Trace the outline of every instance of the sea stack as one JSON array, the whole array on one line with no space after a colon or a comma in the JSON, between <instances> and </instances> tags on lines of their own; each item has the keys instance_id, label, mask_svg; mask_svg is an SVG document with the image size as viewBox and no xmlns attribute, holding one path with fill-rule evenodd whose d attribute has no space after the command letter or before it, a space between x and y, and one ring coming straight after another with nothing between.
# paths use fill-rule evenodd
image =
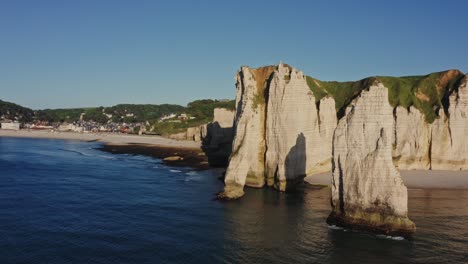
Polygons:
<instances>
[{"instance_id":1,"label":"sea stack","mask_svg":"<svg viewBox=\"0 0 468 264\"><path fill-rule=\"evenodd\" d=\"M247 184L253 187L263 187L265 183L264 177L265 129L265 91L268 85L268 78L276 68L272 66L255 69L243 66L236 76L236 113L234 123L235 136L233 141L232 150L225 178L225 186L224 191L217 196L222 199L236 199L244 195L243 187Z\"/></svg>"},{"instance_id":2,"label":"sea stack","mask_svg":"<svg viewBox=\"0 0 468 264\"><path fill-rule=\"evenodd\" d=\"M378 233L407 235L415 232L415 225L407 216L407 190L398 171L392 163L392 157L393 109L388 100L388 89L376 80L369 88L365 90L346 107L345 116L341 118L336 129L333 141L332 178L332 212L327 219L327 223L348 227L373 231Z\"/></svg>"}]
</instances>

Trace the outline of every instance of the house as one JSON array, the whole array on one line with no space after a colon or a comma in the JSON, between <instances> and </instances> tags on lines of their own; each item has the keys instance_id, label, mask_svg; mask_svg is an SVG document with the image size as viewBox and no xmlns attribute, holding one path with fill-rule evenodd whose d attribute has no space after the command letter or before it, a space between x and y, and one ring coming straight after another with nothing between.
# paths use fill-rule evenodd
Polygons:
<instances>
[{"instance_id":1,"label":"house","mask_svg":"<svg viewBox=\"0 0 468 264\"><path fill-rule=\"evenodd\" d=\"M187 120L188 118L189 117L185 114L180 114L177 118L180 120Z\"/></svg>"},{"instance_id":2,"label":"house","mask_svg":"<svg viewBox=\"0 0 468 264\"><path fill-rule=\"evenodd\" d=\"M3 122L0 124L1 128L1 129L8 130L19 130L20 128L20 123L14 122Z\"/></svg>"}]
</instances>

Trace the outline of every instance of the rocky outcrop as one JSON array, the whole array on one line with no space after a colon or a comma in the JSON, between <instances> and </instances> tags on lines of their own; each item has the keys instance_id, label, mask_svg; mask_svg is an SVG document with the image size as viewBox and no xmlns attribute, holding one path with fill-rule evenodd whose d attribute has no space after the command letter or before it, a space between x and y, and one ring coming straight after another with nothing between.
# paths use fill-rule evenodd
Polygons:
<instances>
[{"instance_id":1,"label":"rocky outcrop","mask_svg":"<svg viewBox=\"0 0 468 264\"><path fill-rule=\"evenodd\" d=\"M464 170L468 169L468 77L466 74L460 84L450 95L448 99L448 105L447 114L443 108L439 109L439 117L432 126L431 163L431 168L437 170Z\"/></svg>"},{"instance_id":2,"label":"rocky outcrop","mask_svg":"<svg viewBox=\"0 0 468 264\"><path fill-rule=\"evenodd\" d=\"M206 136L207 134L207 124L206 124L198 126L186 128L186 131L181 132L167 135L168 138L176 140L186 140L198 142L202 141Z\"/></svg>"},{"instance_id":3,"label":"rocky outcrop","mask_svg":"<svg viewBox=\"0 0 468 264\"><path fill-rule=\"evenodd\" d=\"M235 112L231 110L223 108L215 108L213 121L206 126L206 136L204 137L202 147L207 156L209 160L210 165L215 167L222 166L227 166L229 156L232 150L232 143L234 136L234 131L233 127L234 119Z\"/></svg>"},{"instance_id":4,"label":"rocky outcrop","mask_svg":"<svg viewBox=\"0 0 468 264\"><path fill-rule=\"evenodd\" d=\"M207 124L203 124L205 125L199 125L201 126L187 128L186 134L187 140L192 140L198 142L202 141L207 135Z\"/></svg>"},{"instance_id":5,"label":"rocky outcrop","mask_svg":"<svg viewBox=\"0 0 468 264\"><path fill-rule=\"evenodd\" d=\"M323 98L316 105L314 96L307 84L303 73L283 64L255 69L243 67L237 76L237 85L235 133L233 148L225 178L225 190L221 194L221 198L237 198L243 195L244 184L251 187L261 187L266 184L282 191L289 189L300 183L305 176L317 172L330 171L331 145L333 130L336 125L336 118L334 100L328 97Z\"/></svg>"},{"instance_id":6,"label":"rocky outcrop","mask_svg":"<svg viewBox=\"0 0 468 264\"><path fill-rule=\"evenodd\" d=\"M262 187L265 183L264 178L265 142L265 90L267 86L268 78L274 70L273 66L257 69L251 69L243 66L237 75L236 92L236 113L234 125L235 132L235 136L232 147L232 151L225 177L225 187L223 192L218 197L223 198L233 199L241 197L244 193L243 188L246 184L253 187Z\"/></svg>"},{"instance_id":7,"label":"rocky outcrop","mask_svg":"<svg viewBox=\"0 0 468 264\"><path fill-rule=\"evenodd\" d=\"M407 190L403 183L399 173L392 163L392 144L393 122L392 108L388 101L388 90L380 83L376 82L354 99L346 109L346 114L339 122L334 134L333 155L332 202L332 212L327 220L328 224L336 224L391 234L406 234L414 232L415 228L414 223L407 218Z\"/></svg>"},{"instance_id":8,"label":"rocky outcrop","mask_svg":"<svg viewBox=\"0 0 468 264\"><path fill-rule=\"evenodd\" d=\"M395 128L394 135L394 140L393 159L396 166L400 169L430 169L431 163L430 151L431 145L431 125L426 122L423 114L412 105L409 109L399 106L394 109Z\"/></svg>"},{"instance_id":9,"label":"rocky outcrop","mask_svg":"<svg viewBox=\"0 0 468 264\"><path fill-rule=\"evenodd\" d=\"M214 117L212 122L198 126L188 128L182 132L168 135L168 138L179 140L185 140L198 142L202 142L202 148L208 159L210 166L219 167L227 166L229 156L230 156L232 148L232 144L234 136L234 131L233 127L235 112L232 110L224 108L215 108L213 112Z\"/></svg>"}]
</instances>

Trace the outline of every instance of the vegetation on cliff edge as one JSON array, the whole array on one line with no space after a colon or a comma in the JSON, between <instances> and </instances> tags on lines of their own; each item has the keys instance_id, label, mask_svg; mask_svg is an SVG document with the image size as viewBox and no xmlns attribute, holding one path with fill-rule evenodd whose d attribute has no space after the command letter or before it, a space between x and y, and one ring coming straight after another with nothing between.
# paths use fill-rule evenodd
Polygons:
<instances>
[{"instance_id":1,"label":"vegetation on cliff edge","mask_svg":"<svg viewBox=\"0 0 468 264\"><path fill-rule=\"evenodd\" d=\"M307 84L314 94L317 102L325 96L332 96L335 100L337 113L339 118L343 116L346 108L353 99L360 94L362 90L366 89L376 81L382 82L384 86L388 88L389 102L393 107L401 106L407 108L414 106L424 114L427 123L432 123L437 117L438 110L442 107L446 110L448 106L447 99L449 95L457 86L465 74L457 70L449 70L447 71L437 72L426 75L418 76L393 77L385 76L378 76L366 78L358 81L352 82L321 81L306 75Z\"/></svg>"}]
</instances>

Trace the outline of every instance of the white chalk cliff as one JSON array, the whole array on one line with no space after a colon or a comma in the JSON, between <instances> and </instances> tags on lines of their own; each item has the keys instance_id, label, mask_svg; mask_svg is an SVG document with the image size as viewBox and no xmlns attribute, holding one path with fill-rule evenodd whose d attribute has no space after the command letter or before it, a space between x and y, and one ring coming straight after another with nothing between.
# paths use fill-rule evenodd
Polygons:
<instances>
[{"instance_id":1,"label":"white chalk cliff","mask_svg":"<svg viewBox=\"0 0 468 264\"><path fill-rule=\"evenodd\" d=\"M236 114L234 123L235 135L228 167L226 172L224 192L220 193L220 198L236 199L244 195L243 189L244 185L255 187L261 187L265 185L264 174L265 140L264 136L265 132L265 110L264 95L266 84L265 82L270 74L270 69L261 68L259 69L251 69L243 66L237 75L236 92Z\"/></svg>"},{"instance_id":2,"label":"white chalk cliff","mask_svg":"<svg viewBox=\"0 0 468 264\"><path fill-rule=\"evenodd\" d=\"M334 100L330 98L323 98L323 104L325 109L333 111L331 117L325 114L319 115L315 102L315 98L307 84L302 72L290 69L280 64L272 77L268 91L266 119L266 152L265 169L267 184L283 191L294 186L302 181L305 176L316 172L327 171L331 154L331 141L333 130L329 128L336 126L336 118ZM320 131L320 117L325 121L327 125ZM322 146L323 142L330 142L330 146Z\"/></svg>"},{"instance_id":3,"label":"white chalk cliff","mask_svg":"<svg viewBox=\"0 0 468 264\"><path fill-rule=\"evenodd\" d=\"M376 82L364 91L347 106L345 116L341 118L335 131L333 146L332 207L333 211L327 221L331 224L346 226L359 227L365 229L387 233L412 233L416 226L407 218L407 190L397 170L392 162L392 156L393 110L388 101L388 90L380 83Z\"/></svg>"},{"instance_id":4,"label":"white chalk cliff","mask_svg":"<svg viewBox=\"0 0 468 264\"><path fill-rule=\"evenodd\" d=\"M271 186L281 191L293 190L307 176L332 169L332 212L327 220L327 223L390 234L409 234L415 231L415 225L408 217L407 190L397 169L439 169L462 170L468 169L468 77L455 69L417 77L372 77L356 82L325 82L305 76L302 72L281 63L277 66L271 66L254 69L243 66L237 75L236 111L234 119L232 151L225 177L225 188L218 198L235 199L244 195L243 186L258 187Z\"/></svg>"},{"instance_id":5,"label":"white chalk cliff","mask_svg":"<svg viewBox=\"0 0 468 264\"><path fill-rule=\"evenodd\" d=\"M423 170L430 169L431 161L430 153L431 141L431 125L426 122L423 114L413 106L411 106L408 111L405 107L398 106L394 111L395 126L394 135L394 143L393 156L394 162L399 169L421 169Z\"/></svg>"},{"instance_id":6,"label":"white chalk cliff","mask_svg":"<svg viewBox=\"0 0 468 264\"><path fill-rule=\"evenodd\" d=\"M333 130L337 123L334 100L325 96L319 103L320 111L316 105L314 96L307 84L303 73L280 63L276 68L272 66L255 69L243 67L237 76L237 103L233 151L231 155L225 178L225 189L220 197L237 198L243 195L243 186L261 187L266 184L282 191L292 188L297 184L301 183L304 177L313 173L328 171L330 167L331 153L331 146Z\"/></svg>"},{"instance_id":7,"label":"white chalk cliff","mask_svg":"<svg viewBox=\"0 0 468 264\"><path fill-rule=\"evenodd\" d=\"M443 109L439 109L439 117L432 126L431 162L431 168L438 170L464 170L468 169L468 75L465 75L460 84L449 96L448 116Z\"/></svg>"},{"instance_id":8,"label":"white chalk cliff","mask_svg":"<svg viewBox=\"0 0 468 264\"><path fill-rule=\"evenodd\" d=\"M232 143L234 136L234 131L233 124L234 120L235 112L229 109L221 108L214 108L214 117L212 122L206 125L206 135L202 139L202 148L207 156L211 166L227 166L229 157L231 153L232 149Z\"/></svg>"}]
</instances>

